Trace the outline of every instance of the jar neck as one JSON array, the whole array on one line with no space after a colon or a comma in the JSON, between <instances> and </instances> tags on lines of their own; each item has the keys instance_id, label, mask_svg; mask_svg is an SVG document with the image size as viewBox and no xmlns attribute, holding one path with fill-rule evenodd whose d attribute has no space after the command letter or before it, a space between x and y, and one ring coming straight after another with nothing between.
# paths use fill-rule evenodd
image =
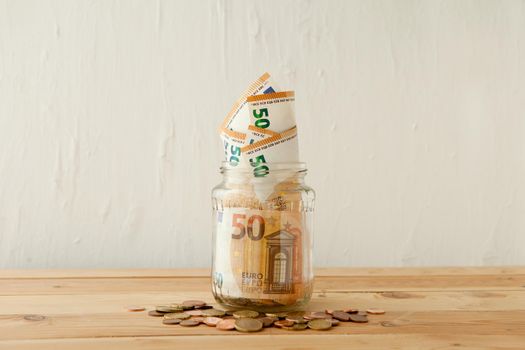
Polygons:
<instances>
[{"instance_id":1,"label":"jar neck","mask_svg":"<svg viewBox=\"0 0 525 350\"><path fill-rule=\"evenodd\" d=\"M257 183L280 182L285 181L300 184L304 183L304 178L307 172L306 163L276 163L252 164L234 164L224 161L220 169L225 182L239 183L244 182Z\"/></svg>"}]
</instances>

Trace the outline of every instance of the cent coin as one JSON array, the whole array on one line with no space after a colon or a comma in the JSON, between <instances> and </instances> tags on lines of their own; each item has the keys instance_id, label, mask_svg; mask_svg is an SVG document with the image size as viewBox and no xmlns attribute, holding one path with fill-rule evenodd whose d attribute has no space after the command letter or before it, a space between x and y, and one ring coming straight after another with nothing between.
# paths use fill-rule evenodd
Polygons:
<instances>
[{"instance_id":1,"label":"cent coin","mask_svg":"<svg viewBox=\"0 0 525 350\"><path fill-rule=\"evenodd\" d=\"M310 320L308 323L308 327L314 330L326 330L331 328L332 326L332 322L328 320L324 319L313 319L315 320Z\"/></svg>"},{"instance_id":2,"label":"cent coin","mask_svg":"<svg viewBox=\"0 0 525 350\"><path fill-rule=\"evenodd\" d=\"M180 325L186 327L190 327L197 326L201 323L200 322L193 319L188 319L180 322Z\"/></svg>"},{"instance_id":3,"label":"cent coin","mask_svg":"<svg viewBox=\"0 0 525 350\"><path fill-rule=\"evenodd\" d=\"M234 318L240 319L243 318L254 318L259 316L259 314L257 311L247 310L240 310L238 311L234 311L233 314Z\"/></svg>"},{"instance_id":4,"label":"cent coin","mask_svg":"<svg viewBox=\"0 0 525 350\"><path fill-rule=\"evenodd\" d=\"M231 330L235 329L235 319L223 319L217 323L216 328L220 330Z\"/></svg>"},{"instance_id":5,"label":"cent coin","mask_svg":"<svg viewBox=\"0 0 525 350\"><path fill-rule=\"evenodd\" d=\"M235 329L241 332L255 332L260 331L263 327L263 326L262 322L256 319L250 318L241 318L236 320L235 321Z\"/></svg>"}]
</instances>

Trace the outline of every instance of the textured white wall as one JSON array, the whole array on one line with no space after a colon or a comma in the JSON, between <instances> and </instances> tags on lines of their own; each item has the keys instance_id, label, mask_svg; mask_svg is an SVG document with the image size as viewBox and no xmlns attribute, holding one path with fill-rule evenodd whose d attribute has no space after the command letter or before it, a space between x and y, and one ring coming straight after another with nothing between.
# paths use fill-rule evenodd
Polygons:
<instances>
[{"instance_id":1,"label":"textured white wall","mask_svg":"<svg viewBox=\"0 0 525 350\"><path fill-rule=\"evenodd\" d=\"M343 265L358 266L525 264L525 1L218 1L0 1L0 267L173 267L206 266L210 263L210 188L219 181L220 143L215 130L235 98L251 80L267 69L283 87L295 89L301 153L309 168L308 183L318 191L314 260L317 266Z\"/></svg>"}]
</instances>

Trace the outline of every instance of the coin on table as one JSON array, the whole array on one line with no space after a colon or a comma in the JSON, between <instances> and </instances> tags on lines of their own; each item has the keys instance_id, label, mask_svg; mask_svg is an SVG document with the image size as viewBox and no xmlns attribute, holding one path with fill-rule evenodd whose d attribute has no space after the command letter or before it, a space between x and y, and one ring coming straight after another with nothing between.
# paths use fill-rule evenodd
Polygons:
<instances>
[{"instance_id":1,"label":"coin on table","mask_svg":"<svg viewBox=\"0 0 525 350\"><path fill-rule=\"evenodd\" d=\"M202 316L203 314L202 310L187 310L184 312L192 316Z\"/></svg>"},{"instance_id":2,"label":"coin on table","mask_svg":"<svg viewBox=\"0 0 525 350\"><path fill-rule=\"evenodd\" d=\"M190 327L197 326L201 323L193 319L188 319L180 322L180 325L186 327Z\"/></svg>"},{"instance_id":3,"label":"coin on table","mask_svg":"<svg viewBox=\"0 0 525 350\"><path fill-rule=\"evenodd\" d=\"M375 314L379 315L381 314L385 314L385 310L381 309L374 308L370 308L366 310L368 314Z\"/></svg>"},{"instance_id":4,"label":"coin on table","mask_svg":"<svg viewBox=\"0 0 525 350\"><path fill-rule=\"evenodd\" d=\"M169 306L175 309L181 310L182 311L186 310L190 310L194 308L194 306L182 304L183 303L173 303L169 305Z\"/></svg>"},{"instance_id":5,"label":"coin on table","mask_svg":"<svg viewBox=\"0 0 525 350\"><path fill-rule=\"evenodd\" d=\"M368 322L368 318L366 315L354 314L350 314L350 321L353 322L360 323L364 323Z\"/></svg>"},{"instance_id":6,"label":"coin on table","mask_svg":"<svg viewBox=\"0 0 525 350\"><path fill-rule=\"evenodd\" d=\"M310 320L307 325L308 325L308 327L314 330L326 330L331 328L332 327L332 323L330 320L324 319L313 319L315 320Z\"/></svg>"},{"instance_id":7,"label":"coin on table","mask_svg":"<svg viewBox=\"0 0 525 350\"><path fill-rule=\"evenodd\" d=\"M282 327L282 329L293 331L297 331L304 330L308 327L306 323L297 323L292 326L288 327Z\"/></svg>"},{"instance_id":8,"label":"coin on table","mask_svg":"<svg viewBox=\"0 0 525 350\"><path fill-rule=\"evenodd\" d=\"M182 312L178 312L176 313L168 313L164 315L164 319L179 319L183 320L191 318L190 317L190 315L186 313Z\"/></svg>"},{"instance_id":9,"label":"coin on table","mask_svg":"<svg viewBox=\"0 0 525 350\"><path fill-rule=\"evenodd\" d=\"M148 312L148 315L154 317L161 317L165 315L165 313L156 311L157 310L152 310Z\"/></svg>"},{"instance_id":10,"label":"coin on table","mask_svg":"<svg viewBox=\"0 0 525 350\"><path fill-rule=\"evenodd\" d=\"M290 315L286 317L286 320L291 321L298 324L305 324L309 321L302 316L290 316Z\"/></svg>"},{"instance_id":11,"label":"coin on table","mask_svg":"<svg viewBox=\"0 0 525 350\"><path fill-rule=\"evenodd\" d=\"M182 320L180 319L163 319L163 324L172 325L178 324L181 323Z\"/></svg>"},{"instance_id":12,"label":"coin on table","mask_svg":"<svg viewBox=\"0 0 525 350\"><path fill-rule=\"evenodd\" d=\"M340 321L344 321L346 322L350 320L350 317L351 315L345 312L341 311L334 311L332 314L333 318L334 318Z\"/></svg>"},{"instance_id":13,"label":"coin on table","mask_svg":"<svg viewBox=\"0 0 525 350\"><path fill-rule=\"evenodd\" d=\"M160 305L155 307L157 312L168 313L179 312L184 310L182 308L174 307L170 305Z\"/></svg>"},{"instance_id":14,"label":"coin on table","mask_svg":"<svg viewBox=\"0 0 525 350\"><path fill-rule=\"evenodd\" d=\"M275 313L269 312L271 313L266 313L266 316L271 317L275 317L279 319L281 319L285 318L288 314L287 312L279 312Z\"/></svg>"},{"instance_id":15,"label":"coin on table","mask_svg":"<svg viewBox=\"0 0 525 350\"><path fill-rule=\"evenodd\" d=\"M202 314L205 316L210 317L221 317L225 315L225 311L211 308L213 309L208 309L202 310Z\"/></svg>"},{"instance_id":16,"label":"coin on table","mask_svg":"<svg viewBox=\"0 0 525 350\"><path fill-rule=\"evenodd\" d=\"M277 320L279 321L275 321L274 324L277 327L290 327L294 325L295 323L294 321L286 320Z\"/></svg>"},{"instance_id":17,"label":"coin on table","mask_svg":"<svg viewBox=\"0 0 525 350\"><path fill-rule=\"evenodd\" d=\"M184 301L183 301L182 305L193 307L199 306L203 306L206 305L206 302L199 300L186 300Z\"/></svg>"},{"instance_id":18,"label":"coin on table","mask_svg":"<svg viewBox=\"0 0 525 350\"><path fill-rule=\"evenodd\" d=\"M234 318L240 319L241 318L254 318L259 316L259 314L257 311L249 310L237 310L239 311L234 311L233 314Z\"/></svg>"},{"instance_id":19,"label":"coin on table","mask_svg":"<svg viewBox=\"0 0 525 350\"><path fill-rule=\"evenodd\" d=\"M348 309L344 309L343 311L350 314L356 314L360 311L358 309L352 308L346 308Z\"/></svg>"},{"instance_id":20,"label":"coin on table","mask_svg":"<svg viewBox=\"0 0 525 350\"><path fill-rule=\"evenodd\" d=\"M203 321L203 323L209 326L215 327L222 319L218 317L205 317Z\"/></svg>"},{"instance_id":21,"label":"coin on table","mask_svg":"<svg viewBox=\"0 0 525 350\"><path fill-rule=\"evenodd\" d=\"M256 319L250 318L241 318L236 320L235 321L235 329L241 332L255 332L260 331L263 327L263 326L262 322Z\"/></svg>"},{"instance_id":22,"label":"coin on table","mask_svg":"<svg viewBox=\"0 0 525 350\"><path fill-rule=\"evenodd\" d=\"M223 319L217 323L216 328L220 330L231 330L235 329L235 319Z\"/></svg>"},{"instance_id":23,"label":"coin on table","mask_svg":"<svg viewBox=\"0 0 525 350\"><path fill-rule=\"evenodd\" d=\"M272 326L277 319L272 317L264 316L266 317L258 317L257 319L263 323L263 326L264 328Z\"/></svg>"},{"instance_id":24,"label":"coin on table","mask_svg":"<svg viewBox=\"0 0 525 350\"><path fill-rule=\"evenodd\" d=\"M146 307L138 306L132 305L134 306L127 306L126 309L131 312L137 312L144 311Z\"/></svg>"},{"instance_id":25,"label":"coin on table","mask_svg":"<svg viewBox=\"0 0 525 350\"><path fill-rule=\"evenodd\" d=\"M214 307L211 305L201 305L199 306L195 306L195 309L201 309L199 310L210 309Z\"/></svg>"},{"instance_id":26,"label":"coin on table","mask_svg":"<svg viewBox=\"0 0 525 350\"><path fill-rule=\"evenodd\" d=\"M332 315L327 314L324 312L311 312L304 315L304 318L309 320L318 319L331 319L332 317Z\"/></svg>"}]
</instances>

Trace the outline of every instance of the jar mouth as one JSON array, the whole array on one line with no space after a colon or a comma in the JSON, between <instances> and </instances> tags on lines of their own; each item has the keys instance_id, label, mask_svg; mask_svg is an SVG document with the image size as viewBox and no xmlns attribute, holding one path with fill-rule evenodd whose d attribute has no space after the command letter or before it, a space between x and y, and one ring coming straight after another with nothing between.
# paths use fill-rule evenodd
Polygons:
<instances>
[{"instance_id":1,"label":"jar mouth","mask_svg":"<svg viewBox=\"0 0 525 350\"><path fill-rule=\"evenodd\" d=\"M268 163L263 163L269 168L272 173L306 173L307 171L306 162L270 162ZM248 164L242 164L226 161L222 161L220 169L221 174L231 173L240 174L253 174L253 167Z\"/></svg>"}]
</instances>

